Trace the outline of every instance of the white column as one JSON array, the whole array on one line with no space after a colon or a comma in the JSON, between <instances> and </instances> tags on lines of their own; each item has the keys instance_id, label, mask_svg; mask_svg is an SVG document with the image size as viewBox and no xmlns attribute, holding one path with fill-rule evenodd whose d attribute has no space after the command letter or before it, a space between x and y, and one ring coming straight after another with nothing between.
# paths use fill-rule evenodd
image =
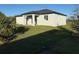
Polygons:
<instances>
[{"instance_id":1,"label":"white column","mask_svg":"<svg viewBox=\"0 0 79 59\"><path fill-rule=\"evenodd\" d=\"M25 17L25 23L27 26L27 14Z\"/></svg>"},{"instance_id":2,"label":"white column","mask_svg":"<svg viewBox=\"0 0 79 59\"><path fill-rule=\"evenodd\" d=\"M33 26L35 26L35 14L32 14Z\"/></svg>"}]
</instances>

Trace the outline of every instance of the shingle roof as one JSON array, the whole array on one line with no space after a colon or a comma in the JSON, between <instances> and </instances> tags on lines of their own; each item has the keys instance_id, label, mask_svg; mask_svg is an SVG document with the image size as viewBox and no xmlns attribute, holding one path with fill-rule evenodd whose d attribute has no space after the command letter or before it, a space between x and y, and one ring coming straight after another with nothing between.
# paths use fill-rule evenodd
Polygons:
<instances>
[{"instance_id":1,"label":"shingle roof","mask_svg":"<svg viewBox=\"0 0 79 59\"><path fill-rule=\"evenodd\" d=\"M61 15L66 16L66 15L58 12L47 9L43 9L43 10L32 11L25 13L21 14L21 15L32 14L52 14L53 13ZM19 16L20 16L20 15L19 14Z\"/></svg>"}]
</instances>

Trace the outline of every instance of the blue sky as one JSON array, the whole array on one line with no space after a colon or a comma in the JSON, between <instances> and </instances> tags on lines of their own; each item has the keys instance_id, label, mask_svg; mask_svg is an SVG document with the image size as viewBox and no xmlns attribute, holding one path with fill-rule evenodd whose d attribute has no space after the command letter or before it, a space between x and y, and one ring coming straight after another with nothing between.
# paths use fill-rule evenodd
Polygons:
<instances>
[{"instance_id":1,"label":"blue sky","mask_svg":"<svg viewBox=\"0 0 79 59\"><path fill-rule=\"evenodd\" d=\"M74 7L74 5L72 4L0 4L0 11L4 13L5 13L5 15L9 16L13 16L26 12L35 10L48 9L56 11L63 13L67 15L70 15L72 11L72 10Z\"/></svg>"}]
</instances>

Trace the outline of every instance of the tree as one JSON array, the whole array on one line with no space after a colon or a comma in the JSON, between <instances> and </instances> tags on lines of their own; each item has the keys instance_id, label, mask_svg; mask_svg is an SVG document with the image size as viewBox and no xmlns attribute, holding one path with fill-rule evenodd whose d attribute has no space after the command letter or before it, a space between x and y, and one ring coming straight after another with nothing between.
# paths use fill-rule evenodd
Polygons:
<instances>
[{"instance_id":1,"label":"tree","mask_svg":"<svg viewBox=\"0 0 79 59\"><path fill-rule=\"evenodd\" d=\"M12 37L14 34L15 25L14 22L14 17L6 17L1 11L0 14L0 39L7 42L8 41L11 39L12 39Z\"/></svg>"},{"instance_id":2,"label":"tree","mask_svg":"<svg viewBox=\"0 0 79 59\"><path fill-rule=\"evenodd\" d=\"M6 15L4 13L0 12L0 17L6 17Z\"/></svg>"},{"instance_id":3,"label":"tree","mask_svg":"<svg viewBox=\"0 0 79 59\"><path fill-rule=\"evenodd\" d=\"M72 22L73 28L79 32L79 5L73 5L75 6L72 12Z\"/></svg>"},{"instance_id":4,"label":"tree","mask_svg":"<svg viewBox=\"0 0 79 59\"><path fill-rule=\"evenodd\" d=\"M4 42L8 42L13 39L15 38L17 33L23 33L27 30L29 29L26 29L26 28L22 26L18 27L16 27L15 21L15 17L8 17L4 16L4 13L3 16L0 16L0 40L2 40Z\"/></svg>"}]
</instances>

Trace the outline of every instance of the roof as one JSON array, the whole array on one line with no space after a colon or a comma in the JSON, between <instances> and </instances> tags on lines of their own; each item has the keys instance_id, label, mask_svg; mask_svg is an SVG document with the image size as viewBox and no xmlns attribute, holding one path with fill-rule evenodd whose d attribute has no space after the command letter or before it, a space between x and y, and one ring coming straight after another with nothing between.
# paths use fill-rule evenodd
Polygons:
<instances>
[{"instance_id":1,"label":"roof","mask_svg":"<svg viewBox=\"0 0 79 59\"><path fill-rule=\"evenodd\" d=\"M18 15L18 16L30 14L52 14L53 13L61 15L66 16L65 14L54 11L48 9L44 9L42 10L32 11L25 13L24 13L20 15Z\"/></svg>"}]
</instances>

